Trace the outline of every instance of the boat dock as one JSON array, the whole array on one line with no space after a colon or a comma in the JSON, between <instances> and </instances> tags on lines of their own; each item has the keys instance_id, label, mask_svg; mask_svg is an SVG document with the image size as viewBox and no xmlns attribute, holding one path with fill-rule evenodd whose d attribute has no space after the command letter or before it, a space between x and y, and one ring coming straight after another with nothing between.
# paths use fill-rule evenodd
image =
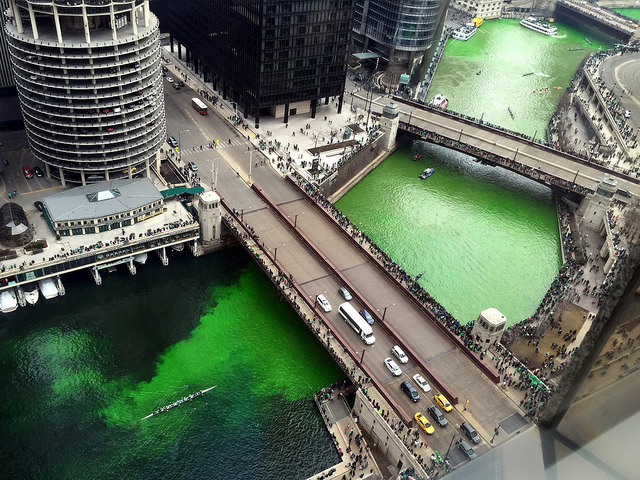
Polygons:
<instances>
[{"instance_id":1,"label":"boat dock","mask_svg":"<svg viewBox=\"0 0 640 480\"><path fill-rule=\"evenodd\" d=\"M5 291L15 293L17 287L20 297L24 296L24 292L29 292L28 301L22 302L27 306L41 297L48 299L65 294L65 289L60 277L66 273L84 269L89 271L97 285L101 284L101 270L126 265L132 275L136 273L136 260L151 252L156 252L164 266L169 264L168 250L177 245L186 245L192 253L197 254L197 241L199 237L199 224L183 204L176 198L165 198L165 206L163 213L125 227L100 233L57 237L47 223L43 215L32 205L23 206L29 215L29 221L35 232L34 239L41 247L29 250L19 247L0 256L0 294Z\"/></svg>"}]
</instances>

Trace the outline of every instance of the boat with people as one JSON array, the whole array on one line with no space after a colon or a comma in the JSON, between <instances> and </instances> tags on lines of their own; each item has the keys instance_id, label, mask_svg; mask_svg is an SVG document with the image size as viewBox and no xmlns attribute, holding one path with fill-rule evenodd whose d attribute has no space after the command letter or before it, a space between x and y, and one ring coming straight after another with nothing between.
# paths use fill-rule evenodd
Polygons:
<instances>
[{"instance_id":1,"label":"boat with people","mask_svg":"<svg viewBox=\"0 0 640 480\"><path fill-rule=\"evenodd\" d=\"M415 153L412 159L414 160L412 161L416 161L419 160L422 156L422 154L418 152L416 153Z\"/></svg>"},{"instance_id":2,"label":"boat with people","mask_svg":"<svg viewBox=\"0 0 640 480\"><path fill-rule=\"evenodd\" d=\"M520 24L525 27L540 33L550 36L555 36L557 33L557 27L541 21L533 17L528 17L521 20Z\"/></svg>"},{"instance_id":3,"label":"boat with people","mask_svg":"<svg viewBox=\"0 0 640 480\"><path fill-rule=\"evenodd\" d=\"M0 312L5 313L13 312L17 309L18 305L18 301L16 295L15 289L12 287L6 290L5 290L0 293Z\"/></svg>"},{"instance_id":4,"label":"boat with people","mask_svg":"<svg viewBox=\"0 0 640 480\"><path fill-rule=\"evenodd\" d=\"M191 394L173 402L165 406L159 408L155 411L141 419L144 420L165 412L175 407L177 407L188 401L192 401L193 399L203 395L217 387L217 385L215 385L206 389L191 393Z\"/></svg>"},{"instance_id":5,"label":"boat with people","mask_svg":"<svg viewBox=\"0 0 640 480\"><path fill-rule=\"evenodd\" d=\"M419 178L424 180L428 178L434 173L435 169L433 168L426 168L419 176Z\"/></svg>"},{"instance_id":6,"label":"boat with people","mask_svg":"<svg viewBox=\"0 0 640 480\"><path fill-rule=\"evenodd\" d=\"M509 108L511 107L508 107L508 111L512 119L514 119L514 115L511 109Z\"/></svg>"},{"instance_id":7,"label":"boat with people","mask_svg":"<svg viewBox=\"0 0 640 480\"><path fill-rule=\"evenodd\" d=\"M46 278L44 279L38 280L38 285L42 294L45 299L50 299L58 296L59 292L52 278Z\"/></svg>"},{"instance_id":8,"label":"boat with people","mask_svg":"<svg viewBox=\"0 0 640 480\"><path fill-rule=\"evenodd\" d=\"M449 102L447 98L441 93L435 95L428 104L428 106L444 110L446 110L449 104Z\"/></svg>"},{"instance_id":9,"label":"boat with people","mask_svg":"<svg viewBox=\"0 0 640 480\"><path fill-rule=\"evenodd\" d=\"M477 27L472 23L468 23L461 26L452 33L452 38L462 41L466 41L475 35L477 31Z\"/></svg>"},{"instance_id":10,"label":"boat with people","mask_svg":"<svg viewBox=\"0 0 640 480\"><path fill-rule=\"evenodd\" d=\"M24 295L25 293L25 299L28 304L33 305L38 301L39 297L39 291L37 287L37 285L33 284L33 288L30 290L25 290Z\"/></svg>"}]
</instances>

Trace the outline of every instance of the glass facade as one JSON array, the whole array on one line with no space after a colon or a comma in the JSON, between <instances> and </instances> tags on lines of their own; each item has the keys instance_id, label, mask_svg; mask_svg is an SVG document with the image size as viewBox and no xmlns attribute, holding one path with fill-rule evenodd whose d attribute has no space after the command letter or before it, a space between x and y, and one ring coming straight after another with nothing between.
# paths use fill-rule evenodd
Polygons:
<instances>
[{"instance_id":1,"label":"glass facade","mask_svg":"<svg viewBox=\"0 0 640 480\"><path fill-rule=\"evenodd\" d=\"M232 0L176 0L169 3L170 31L174 39L187 49L187 60L198 71L204 73L205 81L212 81L215 89L222 91L223 96L236 102L246 115L254 115L257 123L261 114L273 113L281 107L298 102L316 102L322 98L343 95L353 14L353 0L251 0L240 2Z\"/></svg>"}]
</instances>

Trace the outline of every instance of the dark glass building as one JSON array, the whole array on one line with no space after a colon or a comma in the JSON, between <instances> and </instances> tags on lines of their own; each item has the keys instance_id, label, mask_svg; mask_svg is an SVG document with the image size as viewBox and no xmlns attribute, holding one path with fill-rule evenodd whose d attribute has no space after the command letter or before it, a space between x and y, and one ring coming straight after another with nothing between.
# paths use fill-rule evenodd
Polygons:
<instances>
[{"instance_id":1,"label":"dark glass building","mask_svg":"<svg viewBox=\"0 0 640 480\"><path fill-rule=\"evenodd\" d=\"M177 45L179 58L183 56L182 46L186 48L186 61L221 93L224 98L236 103L245 116L253 115L257 126L261 115L270 115L288 121L288 115L309 113L314 117L317 104L324 99L327 104L330 96L338 96L341 110L346 75L348 52L352 24L354 0L248 0L240 2L236 0L174 0L169 3L169 23L172 50Z\"/></svg>"},{"instance_id":2,"label":"dark glass building","mask_svg":"<svg viewBox=\"0 0 640 480\"><path fill-rule=\"evenodd\" d=\"M449 0L355 0L355 7L353 29L353 53L370 52L379 54L383 61L381 67L385 68L393 66L407 74L414 75L414 81L418 79L423 66L429 64L432 54L431 49L437 42L441 33Z\"/></svg>"}]
</instances>

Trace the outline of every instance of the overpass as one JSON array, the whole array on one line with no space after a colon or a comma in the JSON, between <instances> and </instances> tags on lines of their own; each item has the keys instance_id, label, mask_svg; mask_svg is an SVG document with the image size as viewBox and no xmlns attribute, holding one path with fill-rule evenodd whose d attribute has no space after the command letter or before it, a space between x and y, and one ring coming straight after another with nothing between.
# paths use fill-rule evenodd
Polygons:
<instances>
[{"instance_id":1,"label":"overpass","mask_svg":"<svg viewBox=\"0 0 640 480\"><path fill-rule=\"evenodd\" d=\"M531 138L449 112L437 109L397 97L392 98L401 108L400 115L401 119L399 128L430 142L460 151L473 156L486 163L503 167L539 182L552 186L582 194L592 193L604 175L614 177L618 183L618 188L626 189L634 196L640 196L640 179L624 175L606 168L594 162L554 149Z\"/></svg>"}]
</instances>

